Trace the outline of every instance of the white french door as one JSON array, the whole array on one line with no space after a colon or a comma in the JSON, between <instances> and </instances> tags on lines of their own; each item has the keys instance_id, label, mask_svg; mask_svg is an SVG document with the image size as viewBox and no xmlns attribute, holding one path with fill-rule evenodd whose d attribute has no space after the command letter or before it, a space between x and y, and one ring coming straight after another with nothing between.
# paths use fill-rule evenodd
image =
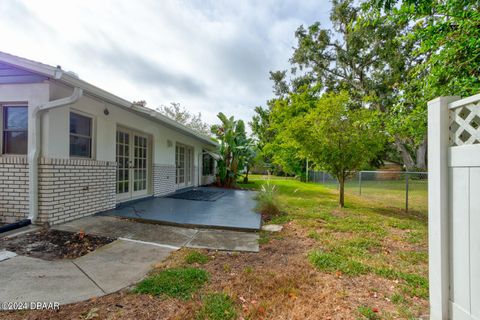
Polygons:
<instances>
[{"instance_id":1,"label":"white french door","mask_svg":"<svg viewBox=\"0 0 480 320\"><path fill-rule=\"evenodd\" d=\"M176 170L176 183L177 189L178 189L194 185L193 184L193 148L184 145L178 144L176 146L175 158Z\"/></svg>"},{"instance_id":2,"label":"white french door","mask_svg":"<svg viewBox=\"0 0 480 320\"><path fill-rule=\"evenodd\" d=\"M124 201L148 195L150 180L151 165L149 160L150 154L149 140L148 136L134 131L121 128L123 129L117 129L116 144L117 177L116 182L117 201Z\"/></svg>"}]
</instances>

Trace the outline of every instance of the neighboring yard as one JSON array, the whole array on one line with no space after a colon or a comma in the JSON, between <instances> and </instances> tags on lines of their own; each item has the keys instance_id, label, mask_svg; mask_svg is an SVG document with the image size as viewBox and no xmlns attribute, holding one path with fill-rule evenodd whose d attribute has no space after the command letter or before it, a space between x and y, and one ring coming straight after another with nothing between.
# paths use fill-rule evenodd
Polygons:
<instances>
[{"instance_id":1,"label":"neighboring yard","mask_svg":"<svg viewBox=\"0 0 480 320\"><path fill-rule=\"evenodd\" d=\"M404 209L406 200L405 182L404 178L400 180L388 180L362 181L361 196L364 201L375 202L380 205L401 209ZM409 179L409 210L419 212L426 215L428 214L428 181L420 179ZM354 179L348 181L346 184L346 194L349 195L359 196L359 185L358 180ZM336 183L332 182L324 185L333 189L337 189Z\"/></svg>"},{"instance_id":2,"label":"neighboring yard","mask_svg":"<svg viewBox=\"0 0 480 320\"><path fill-rule=\"evenodd\" d=\"M137 286L133 292L125 291L78 304L64 306L57 312L41 312L11 313L5 318L18 319L125 319L243 319L406 319L423 317L428 318L428 289L427 220L425 212L411 212L407 214L401 210L388 207L388 201L373 201L350 194L346 197L346 208L338 209L336 190L319 185L289 180L274 179L270 182L278 186L280 208L286 214L276 218L272 222L286 224L282 232L273 234L262 232L260 253L236 253L182 249L176 252L152 271L152 276ZM248 188L257 188L265 181L253 176Z\"/></svg>"}]
</instances>

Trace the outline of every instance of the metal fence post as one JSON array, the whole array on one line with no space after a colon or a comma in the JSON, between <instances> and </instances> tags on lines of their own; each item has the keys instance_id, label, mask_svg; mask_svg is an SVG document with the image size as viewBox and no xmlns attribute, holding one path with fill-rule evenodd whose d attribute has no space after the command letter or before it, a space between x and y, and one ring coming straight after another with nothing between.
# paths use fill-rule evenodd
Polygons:
<instances>
[{"instance_id":1,"label":"metal fence post","mask_svg":"<svg viewBox=\"0 0 480 320\"><path fill-rule=\"evenodd\" d=\"M307 157L306 162L306 182L310 181L309 180L309 170L308 166L309 162Z\"/></svg>"},{"instance_id":2,"label":"metal fence post","mask_svg":"<svg viewBox=\"0 0 480 320\"><path fill-rule=\"evenodd\" d=\"M362 171L359 171L359 194L361 197L362 191Z\"/></svg>"},{"instance_id":3,"label":"metal fence post","mask_svg":"<svg viewBox=\"0 0 480 320\"><path fill-rule=\"evenodd\" d=\"M406 195L405 193L406 201L406 212L408 212L409 203L408 205L409 199L409 174L407 171L405 175L406 187Z\"/></svg>"},{"instance_id":4,"label":"metal fence post","mask_svg":"<svg viewBox=\"0 0 480 320\"><path fill-rule=\"evenodd\" d=\"M325 181L325 173L326 172L322 171L322 182L324 185Z\"/></svg>"}]
</instances>

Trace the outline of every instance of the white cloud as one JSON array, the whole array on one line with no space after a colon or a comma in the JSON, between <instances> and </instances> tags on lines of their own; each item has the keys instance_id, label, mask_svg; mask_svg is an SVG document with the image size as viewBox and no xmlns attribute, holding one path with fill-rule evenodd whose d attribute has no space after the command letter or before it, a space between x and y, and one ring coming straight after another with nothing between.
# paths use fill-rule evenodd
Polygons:
<instances>
[{"instance_id":1,"label":"white cloud","mask_svg":"<svg viewBox=\"0 0 480 320\"><path fill-rule=\"evenodd\" d=\"M193 112L201 112L206 120L213 123L219 111L249 120L256 105L264 105L266 100L272 96L268 70L289 69L288 60L292 53L295 29L301 24L310 24L317 20L328 26L329 0L308 1L215 1L156 1L80 0L72 1L53 0L31 1L1 0L0 5L0 50L52 65L61 65L63 69L75 71L83 79L129 100L146 100L151 108L174 101L179 102Z\"/></svg>"}]
</instances>

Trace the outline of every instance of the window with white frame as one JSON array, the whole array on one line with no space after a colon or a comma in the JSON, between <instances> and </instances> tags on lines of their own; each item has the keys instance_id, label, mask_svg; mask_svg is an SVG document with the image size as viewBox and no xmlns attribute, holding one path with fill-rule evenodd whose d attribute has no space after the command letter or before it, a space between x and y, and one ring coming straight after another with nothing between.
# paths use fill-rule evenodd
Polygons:
<instances>
[{"instance_id":1,"label":"window with white frame","mask_svg":"<svg viewBox=\"0 0 480 320\"><path fill-rule=\"evenodd\" d=\"M27 154L28 144L28 107L17 105L12 106L6 105L1 106L2 118L2 153L7 154Z\"/></svg>"},{"instance_id":2,"label":"window with white frame","mask_svg":"<svg viewBox=\"0 0 480 320\"><path fill-rule=\"evenodd\" d=\"M70 156L75 157L92 158L92 118L76 113L72 112L70 114Z\"/></svg>"}]
</instances>

